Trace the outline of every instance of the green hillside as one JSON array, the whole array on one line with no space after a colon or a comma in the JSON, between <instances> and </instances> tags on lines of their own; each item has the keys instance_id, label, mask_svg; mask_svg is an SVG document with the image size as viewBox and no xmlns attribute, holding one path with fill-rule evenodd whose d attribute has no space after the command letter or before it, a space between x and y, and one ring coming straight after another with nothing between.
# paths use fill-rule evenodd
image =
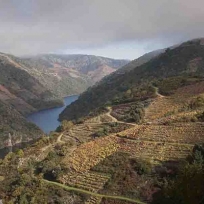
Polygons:
<instances>
[{"instance_id":1,"label":"green hillside","mask_svg":"<svg viewBox=\"0 0 204 204\"><path fill-rule=\"evenodd\" d=\"M146 63L114 76L114 80L111 81L113 75L104 79L99 83L80 96L79 100L71 105L72 110L68 108L61 115L62 119L73 119L76 123L64 120L56 131L50 133L49 137L40 138L36 143L24 149L8 154L0 163L0 195L4 203L64 203L87 204L127 204L131 203L152 204L161 204L165 203L174 204L201 204L203 199L204 151L203 145L204 141L204 75L203 63L204 49L199 39L182 44L176 48L169 49L153 58ZM3 115L11 114L8 123L4 122L3 131L8 138L8 134L18 135L16 130L6 129L15 127L12 123L13 116L18 117L16 111L3 106ZM24 129L20 135L27 134L27 129ZM21 120L19 126L24 125ZM29 124L24 124L30 129ZM35 138L39 135L36 131ZM6 90L1 87L7 94Z\"/></svg>"},{"instance_id":2,"label":"green hillside","mask_svg":"<svg viewBox=\"0 0 204 204\"><path fill-rule=\"evenodd\" d=\"M7 146L9 141L9 134L12 138L12 142L14 146L17 143L26 142L37 139L43 135L43 132L36 126L26 121L25 116L36 111L41 110L46 108L50 108L63 105L63 101L59 99L43 86L38 80L33 77L26 71L18 67L18 64L15 64L5 57L0 55L0 108L0 124L1 128L0 135L0 148Z\"/></svg>"},{"instance_id":3,"label":"green hillside","mask_svg":"<svg viewBox=\"0 0 204 204\"><path fill-rule=\"evenodd\" d=\"M175 77L171 79L172 86L168 85L168 89L173 89L175 85L184 85L198 80L203 77L204 67L203 69L204 59L203 60L204 52L204 46L201 44L199 39L191 41L182 44L176 48L168 49L163 53L144 64L131 70L131 71L120 74L112 80L111 76L106 78L99 84L89 89L84 93L80 96L78 100L70 106L65 109L60 115L60 120L69 119L78 119L85 116L90 113L95 111L97 108L112 104L126 103L126 102L146 100L146 99L151 98L155 95L155 86L161 87L163 82L161 82L169 77ZM164 89L163 92L167 92ZM176 84L174 82L175 79Z\"/></svg>"}]
</instances>

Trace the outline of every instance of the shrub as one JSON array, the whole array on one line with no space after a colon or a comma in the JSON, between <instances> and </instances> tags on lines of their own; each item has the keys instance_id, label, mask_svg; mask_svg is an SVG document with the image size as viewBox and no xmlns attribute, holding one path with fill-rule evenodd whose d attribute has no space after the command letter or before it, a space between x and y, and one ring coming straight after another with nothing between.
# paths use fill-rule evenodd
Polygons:
<instances>
[{"instance_id":1,"label":"shrub","mask_svg":"<svg viewBox=\"0 0 204 204\"><path fill-rule=\"evenodd\" d=\"M197 119L202 122L204 122L204 112L203 112L200 114L196 115Z\"/></svg>"},{"instance_id":2,"label":"shrub","mask_svg":"<svg viewBox=\"0 0 204 204\"><path fill-rule=\"evenodd\" d=\"M134 163L134 168L139 175L148 174L150 174L152 170L152 165L149 161L145 160L133 160L130 162Z\"/></svg>"},{"instance_id":3,"label":"shrub","mask_svg":"<svg viewBox=\"0 0 204 204\"><path fill-rule=\"evenodd\" d=\"M61 125L56 128L56 132L63 132L63 131L71 129L73 126L74 125L72 121L63 120L61 123Z\"/></svg>"},{"instance_id":4,"label":"shrub","mask_svg":"<svg viewBox=\"0 0 204 204\"><path fill-rule=\"evenodd\" d=\"M204 106L204 96L202 95L200 96L199 96L193 99L190 103L189 107L192 109L196 109Z\"/></svg>"},{"instance_id":5,"label":"shrub","mask_svg":"<svg viewBox=\"0 0 204 204\"><path fill-rule=\"evenodd\" d=\"M204 164L204 144L196 144L193 149L193 162L196 163L200 164Z\"/></svg>"},{"instance_id":6,"label":"shrub","mask_svg":"<svg viewBox=\"0 0 204 204\"><path fill-rule=\"evenodd\" d=\"M24 155L24 153L22 149L19 149L16 153L18 157L23 157Z\"/></svg>"},{"instance_id":7,"label":"shrub","mask_svg":"<svg viewBox=\"0 0 204 204\"><path fill-rule=\"evenodd\" d=\"M163 187L162 191L157 194L155 194L152 204L164 204L162 203L169 204L201 204L203 203L204 181L204 170L200 164L194 163L192 164L188 164L181 168L179 173L175 180L169 182L167 186Z\"/></svg>"}]
</instances>

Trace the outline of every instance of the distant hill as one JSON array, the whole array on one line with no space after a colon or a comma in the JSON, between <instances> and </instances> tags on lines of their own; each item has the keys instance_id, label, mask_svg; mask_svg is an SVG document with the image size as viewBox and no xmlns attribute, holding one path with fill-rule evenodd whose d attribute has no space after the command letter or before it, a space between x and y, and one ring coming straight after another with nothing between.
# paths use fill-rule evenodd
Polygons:
<instances>
[{"instance_id":1,"label":"distant hill","mask_svg":"<svg viewBox=\"0 0 204 204\"><path fill-rule=\"evenodd\" d=\"M19 59L15 58L15 61L17 61L24 66L28 68L27 71L40 81L47 88L58 96L62 97L73 94L77 94L81 93L96 82L100 80L105 76L115 71L129 62L128 60L117 60L103 57L88 55L64 55L49 54L45 55L41 55Z\"/></svg>"},{"instance_id":2,"label":"distant hill","mask_svg":"<svg viewBox=\"0 0 204 204\"><path fill-rule=\"evenodd\" d=\"M97 85L93 87L81 95L78 100L65 109L60 115L60 120L78 119L87 115L101 107L112 104L144 100L153 97L155 91L154 89L154 85L161 86L161 80L171 77L175 77L182 76L178 79L173 79L169 81L171 82L166 88L163 84L163 93L168 92L175 86L179 86L189 82L186 80L192 76L197 76L202 77L204 72L204 52L203 39L197 39L195 40L189 41L175 47L169 48L161 52L156 52L154 56L147 59L140 63L136 63L140 60L134 61L124 67L119 71L107 77ZM131 70L126 72L125 69ZM124 69L124 73L120 71Z\"/></svg>"}]
</instances>

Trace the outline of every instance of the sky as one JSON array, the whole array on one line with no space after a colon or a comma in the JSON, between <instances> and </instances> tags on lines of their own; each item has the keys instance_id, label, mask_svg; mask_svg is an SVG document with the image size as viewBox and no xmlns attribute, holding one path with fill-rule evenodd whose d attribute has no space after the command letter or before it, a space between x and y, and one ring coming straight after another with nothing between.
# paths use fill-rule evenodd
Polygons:
<instances>
[{"instance_id":1,"label":"sky","mask_svg":"<svg viewBox=\"0 0 204 204\"><path fill-rule=\"evenodd\" d=\"M154 50L163 48L195 38L204 37L204 0L105 0L0 0L0 52L10 53L18 56L42 54L45 53L80 54L90 54L121 59L134 59L146 53Z\"/></svg>"}]
</instances>

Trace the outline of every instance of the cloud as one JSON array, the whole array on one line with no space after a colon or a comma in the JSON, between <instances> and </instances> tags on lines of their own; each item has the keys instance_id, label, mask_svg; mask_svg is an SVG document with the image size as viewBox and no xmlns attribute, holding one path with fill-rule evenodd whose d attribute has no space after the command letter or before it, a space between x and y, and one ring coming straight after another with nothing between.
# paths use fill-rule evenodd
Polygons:
<instances>
[{"instance_id":1,"label":"cloud","mask_svg":"<svg viewBox=\"0 0 204 204\"><path fill-rule=\"evenodd\" d=\"M113 44L131 42L140 44L150 42L160 42L164 45L172 44L192 38L204 36L204 29L203 25L204 13L204 0L199 0L195 1L189 0L123 0L53 0L0 0L0 52L7 52L18 55L46 53L51 52L56 52L60 50L73 49L83 50L90 49L96 49Z\"/></svg>"}]
</instances>

